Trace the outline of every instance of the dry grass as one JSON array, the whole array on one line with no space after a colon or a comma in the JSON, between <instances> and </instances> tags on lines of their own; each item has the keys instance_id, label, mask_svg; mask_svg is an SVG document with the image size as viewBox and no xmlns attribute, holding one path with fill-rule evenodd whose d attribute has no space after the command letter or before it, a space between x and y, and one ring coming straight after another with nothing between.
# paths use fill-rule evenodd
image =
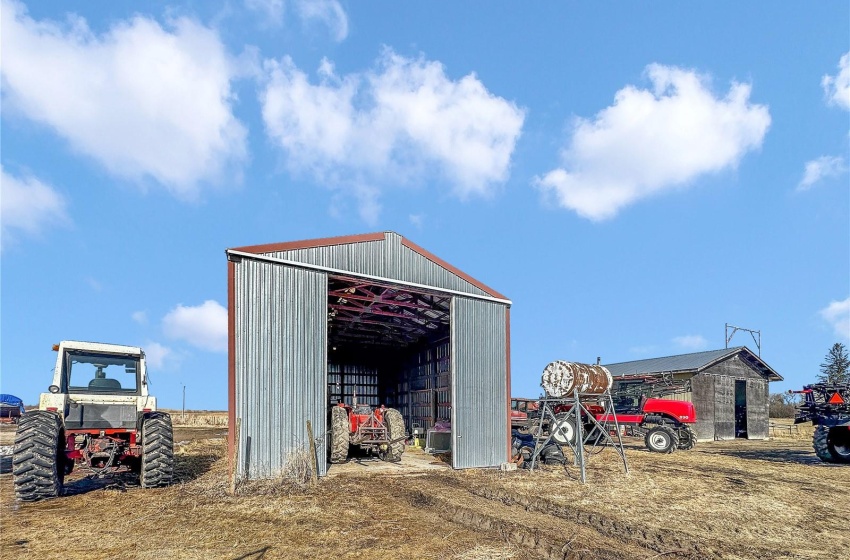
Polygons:
<instances>
[{"instance_id":1,"label":"dry grass","mask_svg":"<svg viewBox=\"0 0 850 560\"><path fill-rule=\"evenodd\" d=\"M165 412L169 413L172 418L172 422L174 426L196 427L227 427L228 423L228 413L225 411L187 411L184 413L179 410L161 409Z\"/></svg>"},{"instance_id":2,"label":"dry grass","mask_svg":"<svg viewBox=\"0 0 850 560\"><path fill-rule=\"evenodd\" d=\"M822 464L814 457L808 439L787 438L764 442L741 441L700 444L695 450L667 455L650 454L634 443L626 449L631 474L625 475L616 455L609 450L591 458L586 486L575 481L576 469L545 468L535 472L481 470L424 472L415 476L340 474L314 485L281 481L240 485L237 495L230 495L220 429L177 429L177 484L165 489L141 490L130 475L103 481L71 480L67 497L34 504L16 504L11 498L11 476L0 475L0 557L88 559L93 557L270 559L277 558L452 558L457 560L547 558L832 558L850 546L846 525L850 510L846 496L850 483L850 467ZM310 474L297 460L293 467L296 477ZM61 532L61 549L55 546Z\"/></svg>"},{"instance_id":3,"label":"dry grass","mask_svg":"<svg viewBox=\"0 0 850 560\"><path fill-rule=\"evenodd\" d=\"M794 424L794 419L790 418L771 418L769 423L773 426L770 430L770 436L775 439L780 439L811 440L813 436L815 428L811 422L807 422L799 424Z\"/></svg>"}]
</instances>

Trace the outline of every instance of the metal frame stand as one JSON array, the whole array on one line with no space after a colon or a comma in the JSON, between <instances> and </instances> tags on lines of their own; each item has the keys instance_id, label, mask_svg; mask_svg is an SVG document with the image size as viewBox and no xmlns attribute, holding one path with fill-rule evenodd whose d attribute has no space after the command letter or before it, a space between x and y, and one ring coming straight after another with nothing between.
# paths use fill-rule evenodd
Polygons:
<instances>
[{"instance_id":1,"label":"metal frame stand","mask_svg":"<svg viewBox=\"0 0 850 560\"><path fill-rule=\"evenodd\" d=\"M576 434L573 439L567 438L567 444L573 455L573 465L579 467L581 483L586 482L586 466L588 458L597 447L609 445L616 451L622 460L625 474L629 473L627 461L623 447L619 424L615 413L610 389L601 394L580 393L576 390L571 397L563 398L547 397L540 399L540 430L535 436L535 447L531 460L530 470L534 470L539 456L545 447L552 442L554 429L559 422L572 419ZM586 402L600 405L603 410L599 417L589 410ZM567 405L570 409L558 419L553 407ZM593 427L584 435L584 422ZM543 434L542 427L547 424L550 428L547 435ZM592 443L590 449L586 450L584 445Z\"/></svg>"}]
</instances>

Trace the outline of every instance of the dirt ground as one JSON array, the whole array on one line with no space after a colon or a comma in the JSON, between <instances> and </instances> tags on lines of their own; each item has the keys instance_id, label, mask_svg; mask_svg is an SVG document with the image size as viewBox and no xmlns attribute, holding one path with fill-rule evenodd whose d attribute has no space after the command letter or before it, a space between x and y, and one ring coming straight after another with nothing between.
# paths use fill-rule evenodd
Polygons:
<instances>
[{"instance_id":1,"label":"dirt ground","mask_svg":"<svg viewBox=\"0 0 850 560\"><path fill-rule=\"evenodd\" d=\"M545 558L649 559L654 558L838 558L850 550L849 513L850 466L822 464L812 453L809 430L768 440L701 443L694 450L666 455L649 454L637 440L628 440L626 454L631 472L625 474L618 456L610 449L590 458L587 484L578 483L576 468L546 467L538 471L452 470L440 467L438 459L413 451L405 468L382 468L365 460L334 470L316 486L304 488L273 482L242 487L237 495L229 495L224 455L226 427L180 428L175 429L177 484L165 489L141 490L132 475L97 480L72 474L62 498L31 504L14 502L11 474L0 474L0 556L73 559L117 557L145 559L176 558L266 560L281 558L442 558L462 560ZM8 427L0 430L0 445L11 441Z\"/></svg>"}]
</instances>

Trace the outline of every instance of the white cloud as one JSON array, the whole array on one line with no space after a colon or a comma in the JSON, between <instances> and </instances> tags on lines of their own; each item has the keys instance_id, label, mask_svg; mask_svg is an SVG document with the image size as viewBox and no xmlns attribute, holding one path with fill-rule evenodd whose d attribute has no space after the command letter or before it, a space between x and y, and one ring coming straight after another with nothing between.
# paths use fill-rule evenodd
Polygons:
<instances>
[{"instance_id":1,"label":"white cloud","mask_svg":"<svg viewBox=\"0 0 850 560\"><path fill-rule=\"evenodd\" d=\"M373 71L341 77L336 75L332 64L325 59L318 70L319 82L315 84L287 57L280 61L265 61L267 80L260 96L267 133L286 154L292 169L310 171L326 184L349 187L367 206L374 205L379 189L402 183L420 182L427 178L440 178L449 181L456 196L488 195L508 177L511 156L524 120L524 111L512 103L490 93L473 73L455 81L448 79L441 63L420 58L410 60L386 48Z\"/></svg>"},{"instance_id":2,"label":"white cloud","mask_svg":"<svg viewBox=\"0 0 850 560\"><path fill-rule=\"evenodd\" d=\"M845 339L850 339L850 296L842 301L833 301L826 307L819 312L822 318L832 326L836 335Z\"/></svg>"},{"instance_id":3,"label":"white cloud","mask_svg":"<svg viewBox=\"0 0 850 560\"><path fill-rule=\"evenodd\" d=\"M823 88L829 104L838 106L846 110L850 110L850 51L841 57L838 65L839 69L838 73L834 76L828 75L824 75L821 82Z\"/></svg>"},{"instance_id":4,"label":"white cloud","mask_svg":"<svg viewBox=\"0 0 850 560\"><path fill-rule=\"evenodd\" d=\"M208 300L198 306L185 306L179 304L164 316L162 323L164 332L169 338L183 340L196 347L206 350L217 352L223 352L227 350L228 331L227 322L227 310L214 300Z\"/></svg>"},{"instance_id":5,"label":"white cloud","mask_svg":"<svg viewBox=\"0 0 850 560\"><path fill-rule=\"evenodd\" d=\"M823 156L805 163L805 169L803 177L797 187L796 191L804 191L809 189L816 183L822 179L838 177L848 170L844 158L839 156Z\"/></svg>"},{"instance_id":6,"label":"white cloud","mask_svg":"<svg viewBox=\"0 0 850 560\"><path fill-rule=\"evenodd\" d=\"M245 4L248 9L258 12L270 23L278 26L283 23L284 11L284 0L245 0Z\"/></svg>"},{"instance_id":7,"label":"white cloud","mask_svg":"<svg viewBox=\"0 0 850 560\"><path fill-rule=\"evenodd\" d=\"M84 279L85 281L93 291L100 292L103 290L103 286L101 282L96 278L92 276L85 276Z\"/></svg>"},{"instance_id":8,"label":"white cloud","mask_svg":"<svg viewBox=\"0 0 850 560\"><path fill-rule=\"evenodd\" d=\"M231 113L231 81L238 72L216 32L188 18L174 19L166 30L155 21L141 16L116 24L102 36L94 35L83 18L71 15L65 25L30 19L23 4L2 0L2 73L4 112L10 107L30 119L46 125L68 141L75 150L89 155L116 176L133 180L153 178L175 194L187 198L198 196L199 183L217 182L246 156L246 129Z\"/></svg>"},{"instance_id":9,"label":"white cloud","mask_svg":"<svg viewBox=\"0 0 850 560\"><path fill-rule=\"evenodd\" d=\"M166 360L173 356L173 351L169 348L156 342L149 342L143 347L145 354L146 364L151 367L157 369L162 369L166 361Z\"/></svg>"},{"instance_id":10,"label":"white cloud","mask_svg":"<svg viewBox=\"0 0 850 560\"><path fill-rule=\"evenodd\" d=\"M338 43L342 41L348 36L348 20L346 14L338 0L297 0L296 5L297 11L302 20L306 23L313 21L317 21L327 26Z\"/></svg>"},{"instance_id":11,"label":"white cloud","mask_svg":"<svg viewBox=\"0 0 850 560\"><path fill-rule=\"evenodd\" d=\"M425 214L421 213L416 214L409 214L409 219L410 223L418 229L421 230L424 224L425 218Z\"/></svg>"},{"instance_id":12,"label":"white cloud","mask_svg":"<svg viewBox=\"0 0 850 560\"><path fill-rule=\"evenodd\" d=\"M64 197L50 186L31 176L19 178L9 174L0 165L0 223L2 223L2 246L7 247L10 242L15 242L19 234L38 236L46 229L52 226L69 224L70 220L66 211L67 203Z\"/></svg>"},{"instance_id":13,"label":"white cloud","mask_svg":"<svg viewBox=\"0 0 850 560\"><path fill-rule=\"evenodd\" d=\"M707 339L700 335L686 335L673 338L673 343L683 349L697 351L705 348L709 345Z\"/></svg>"},{"instance_id":14,"label":"white cloud","mask_svg":"<svg viewBox=\"0 0 850 560\"><path fill-rule=\"evenodd\" d=\"M645 71L653 87L649 90L628 85L616 93L614 104L600 111L592 120L576 119L568 146L562 152L563 165L536 180L537 185L562 207L574 210L582 216L595 221L612 218L623 208L641 199L685 186L701 175L735 167L746 152L760 147L771 121L767 107L749 103L751 87L746 84L733 83L725 97L719 99L710 91L707 79L690 70L652 64Z\"/></svg>"},{"instance_id":15,"label":"white cloud","mask_svg":"<svg viewBox=\"0 0 850 560\"><path fill-rule=\"evenodd\" d=\"M146 311L136 311L131 314L132 320L137 323L143 325L147 324L148 319Z\"/></svg>"}]
</instances>

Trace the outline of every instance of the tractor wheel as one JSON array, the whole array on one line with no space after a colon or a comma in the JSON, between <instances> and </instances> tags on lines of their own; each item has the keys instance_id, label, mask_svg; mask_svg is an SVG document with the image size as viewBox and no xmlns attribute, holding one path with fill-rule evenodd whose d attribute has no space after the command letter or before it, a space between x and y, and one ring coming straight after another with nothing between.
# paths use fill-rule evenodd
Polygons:
<instances>
[{"instance_id":1,"label":"tractor wheel","mask_svg":"<svg viewBox=\"0 0 850 560\"><path fill-rule=\"evenodd\" d=\"M671 453L678 447L679 439L675 431L671 428L667 426L662 425L653 427L646 433L645 440L645 444L648 450L652 452L663 453L667 454Z\"/></svg>"},{"instance_id":2,"label":"tractor wheel","mask_svg":"<svg viewBox=\"0 0 850 560\"><path fill-rule=\"evenodd\" d=\"M568 417L568 413L560 413L556 415L556 419L551 428L552 440L559 444L568 444L575 445L576 438L575 417Z\"/></svg>"},{"instance_id":3,"label":"tractor wheel","mask_svg":"<svg viewBox=\"0 0 850 560\"><path fill-rule=\"evenodd\" d=\"M329 448L329 461L333 464L344 463L347 459L349 447L351 428L350 421L346 409L335 405L331 410Z\"/></svg>"},{"instance_id":4,"label":"tractor wheel","mask_svg":"<svg viewBox=\"0 0 850 560\"><path fill-rule=\"evenodd\" d=\"M384 456L384 460L390 462L399 462L405 449L405 444L403 439L405 435L404 420L400 412L395 409L386 409L383 414L384 421L386 425L388 437L391 443L387 452Z\"/></svg>"},{"instance_id":5,"label":"tractor wheel","mask_svg":"<svg viewBox=\"0 0 850 560\"><path fill-rule=\"evenodd\" d=\"M813 444L816 455L824 462L839 463L850 463L850 429L846 426L839 426L831 427L823 425L819 425L816 429L813 438Z\"/></svg>"},{"instance_id":6,"label":"tractor wheel","mask_svg":"<svg viewBox=\"0 0 850 560\"><path fill-rule=\"evenodd\" d=\"M691 450L696 444L696 434L690 425L682 424L677 431L678 439L679 439L677 449L680 450Z\"/></svg>"},{"instance_id":7,"label":"tractor wheel","mask_svg":"<svg viewBox=\"0 0 850 560\"><path fill-rule=\"evenodd\" d=\"M141 432L142 446L142 452L140 470L140 483L143 488L151 488L170 485L173 475L173 436L171 418L169 414L158 412L151 412L143 419Z\"/></svg>"},{"instance_id":8,"label":"tractor wheel","mask_svg":"<svg viewBox=\"0 0 850 560\"><path fill-rule=\"evenodd\" d=\"M19 500L32 501L48 498L58 497L62 493L65 470L65 442L63 422L59 415L50 411L36 410L24 414L19 421L15 439L12 464L15 494Z\"/></svg>"}]
</instances>

